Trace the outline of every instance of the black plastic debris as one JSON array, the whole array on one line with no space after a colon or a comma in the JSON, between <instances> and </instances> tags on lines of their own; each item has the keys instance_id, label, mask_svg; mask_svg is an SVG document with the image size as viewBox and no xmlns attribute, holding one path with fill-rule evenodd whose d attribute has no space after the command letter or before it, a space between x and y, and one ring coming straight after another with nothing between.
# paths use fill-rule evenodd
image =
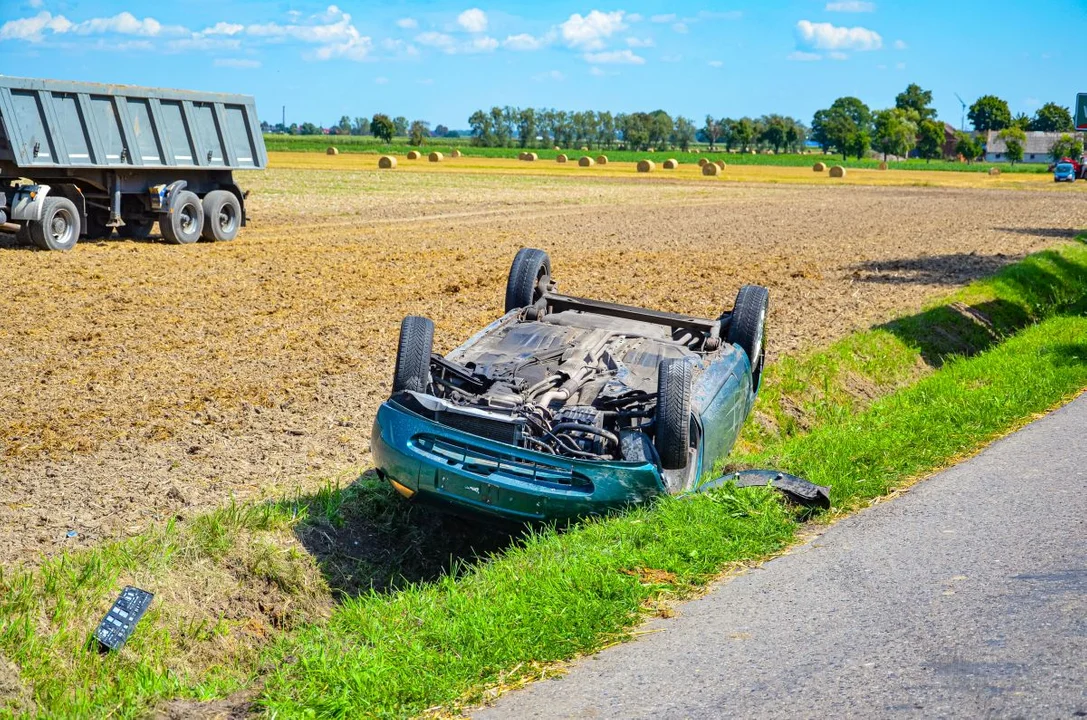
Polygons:
<instances>
[{"instance_id":1,"label":"black plastic debris","mask_svg":"<svg viewBox=\"0 0 1087 720\"><path fill-rule=\"evenodd\" d=\"M831 507L829 486L817 485L799 477L773 470L745 470L727 474L701 484L697 490L702 492L731 483L738 487L770 486L783 493L788 500L801 505L826 509Z\"/></svg>"},{"instance_id":2,"label":"black plastic debris","mask_svg":"<svg viewBox=\"0 0 1087 720\"><path fill-rule=\"evenodd\" d=\"M153 593L131 586L126 586L118 598L102 620L95 632L95 637L103 649L116 651L123 647L133 632L136 624L142 618L153 598Z\"/></svg>"}]
</instances>

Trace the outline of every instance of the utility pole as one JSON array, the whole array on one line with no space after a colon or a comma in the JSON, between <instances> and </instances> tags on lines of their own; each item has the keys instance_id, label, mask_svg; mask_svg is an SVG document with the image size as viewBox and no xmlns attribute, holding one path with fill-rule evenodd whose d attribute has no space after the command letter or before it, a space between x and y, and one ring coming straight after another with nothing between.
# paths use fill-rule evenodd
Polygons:
<instances>
[{"instance_id":1,"label":"utility pole","mask_svg":"<svg viewBox=\"0 0 1087 720\"><path fill-rule=\"evenodd\" d=\"M282 119L281 123L282 127L286 128L285 115L285 105L283 105L282 108Z\"/></svg>"}]
</instances>

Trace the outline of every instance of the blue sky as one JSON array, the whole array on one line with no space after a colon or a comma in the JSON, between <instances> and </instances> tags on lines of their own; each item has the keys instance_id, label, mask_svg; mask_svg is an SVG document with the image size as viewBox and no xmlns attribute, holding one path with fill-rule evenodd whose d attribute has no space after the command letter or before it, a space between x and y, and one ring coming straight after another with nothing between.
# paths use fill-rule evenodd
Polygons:
<instances>
[{"instance_id":1,"label":"blue sky","mask_svg":"<svg viewBox=\"0 0 1087 720\"><path fill-rule=\"evenodd\" d=\"M874 108L893 105L894 96L913 81L934 92L939 117L958 126L961 112L956 92L969 102L989 92L1007 99L1013 112L1029 113L1048 100L1071 107L1077 92L1087 92L1082 32L1087 26L1087 0L1044 0L1032 3L970 0L914 0L909 3L853 0L670 3L651 0L530 3L431 0L367 3L211 1L160 2L52 0L0 0L0 73L255 94L262 118L275 123L286 104L288 122L334 123L344 114L352 117L382 112L463 128L473 109L505 105L624 111L662 109L695 118L782 113L810 122L812 113L842 95L856 95Z\"/></svg>"}]
</instances>

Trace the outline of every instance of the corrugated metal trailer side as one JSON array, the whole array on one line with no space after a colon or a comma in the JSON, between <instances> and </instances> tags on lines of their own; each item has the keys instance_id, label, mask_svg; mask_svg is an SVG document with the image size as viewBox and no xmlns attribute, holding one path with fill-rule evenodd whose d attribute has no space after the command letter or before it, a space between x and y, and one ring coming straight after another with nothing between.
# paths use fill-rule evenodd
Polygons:
<instances>
[{"instance_id":1,"label":"corrugated metal trailer side","mask_svg":"<svg viewBox=\"0 0 1087 720\"><path fill-rule=\"evenodd\" d=\"M267 156L253 98L249 96L0 76L0 184L7 186L2 221L11 220L21 225L20 237L48 249L71 249L79 235L95 238L108 236L116 228L123 234L146 238L157 219L165 239L183 244L200 239L231 240L245 222L244 195L234 182L232 171L265 168ZM59 208L59 219L47 210Z\"/></svg>"}]
</instances>

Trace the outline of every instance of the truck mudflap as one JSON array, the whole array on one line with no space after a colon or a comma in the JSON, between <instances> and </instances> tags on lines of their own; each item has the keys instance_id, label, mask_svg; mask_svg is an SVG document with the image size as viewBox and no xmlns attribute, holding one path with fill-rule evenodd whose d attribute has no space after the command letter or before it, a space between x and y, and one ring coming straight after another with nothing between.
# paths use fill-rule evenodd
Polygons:
<instances>
[{"instance_id":1,"label":"truck mudflap","mask_svg":"<svg viewBox=\"0 0 1087 720\"><path fill-rule=\"evenodd\" d=\"M802 478L775 470L754 469L729 473L705 482L698 485L694 492L703 492L730 484L739 487L769 486L784 494L789 501L805 506L826 509L831 508L830 487L815 484Z\"/></svg>"}]
</instances>

